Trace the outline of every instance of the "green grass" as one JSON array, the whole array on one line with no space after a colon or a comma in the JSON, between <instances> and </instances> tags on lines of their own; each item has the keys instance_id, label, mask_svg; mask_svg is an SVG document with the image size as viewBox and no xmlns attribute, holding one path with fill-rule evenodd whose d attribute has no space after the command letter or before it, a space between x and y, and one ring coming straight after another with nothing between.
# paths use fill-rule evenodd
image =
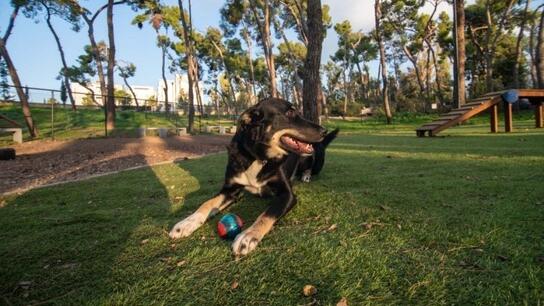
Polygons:
<instances>
[{"instance_id":1,"label":"green grass","mask_svg":"<svg viewBox=\"0 0 544 306\"><path fill-rule=\"evenodd\" d=\"M514 121L516 133L490 135L486 118L478 118L470 124L445 131L451 137L417 138L413 129L420 123L408 120L386 127L377 120L350 123L331 122L345 131L330 147L324 172L310 184L294 184L299 203L261 243L255 252L237 263L232 259L229 243L219 239L215 231L216 217L187 239L173 242L167 236L168 229L220 189L226 158L225 154L118 174L4 197L0 215L0 303L27 304L46 301L51 304L200 305L298 305L311 303L314 299L321 305L333 305L345 296L351 305L458 304L506 305L513 304L541 305L544 299L544 188L544 131L532 128L531 114L524 113ZM250 224L265 207L267 201L248 195L229 209ZM317 286L317 296L307 298L301 294L305 284ZM333 224L337 225L336 230L326 231ZM239 288L230 289L235 280Z\"/></svg>"},{"instance_id":2,"label":"green grass","mask_svg":"<svg viewBox=\"0 0 544 306\"><path fill-rule=\"evenodd\" d=\"M64 109L58 105L53 112L54 120L53 127L51 123L51 108L32 107L32 111L33 119L36 123L40 134L39 139L51 139L53 135L55 139L71 139L100 137L104 137L104 115L103 110L95 109L86 109L80 108L77 112L73 112L68 106ZM176 126L185 127L187 124L187 117L167 117L161 113L149 113L117 110L116 115L116 130L108 133L118 136L131 137L136 136L136 129L140 127L160 127L175 128ZM13 120L17 121L23 128L25 140L30 140L21 109L18 105L4 104L0 104L0 114L4 115ZM218 120L213 116L205 119L195 118L195 127L198 133L204 129L204 125L218 125ZM0 145L5 144L10 144L12 140L11 134L2 134L0 137ZM226 125L233 124L232 120L222 119L221 124Z\"/></svg>"}]
</instances>

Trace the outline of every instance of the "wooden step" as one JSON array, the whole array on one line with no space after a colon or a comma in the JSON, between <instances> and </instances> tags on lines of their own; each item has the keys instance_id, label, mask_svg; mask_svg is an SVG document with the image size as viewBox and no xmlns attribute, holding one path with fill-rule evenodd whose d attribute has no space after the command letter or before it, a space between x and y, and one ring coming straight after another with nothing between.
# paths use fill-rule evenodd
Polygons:
<instances>
[{"instance_id":1,"label":"wooden step","mask_svg":"<svg viewBox=\"0 0 544 306\"><path fill-rule=\"evenodd\" d=\"M449 115L461 115L466 113L471 110L462 110L456 109L451 111L450 112L446 114Z\"/></svg>"},{"instance_id":2,"label":"wooden step","mask_svg":"<svg viewBox=\"0 0 544 306\"><path fill-rule=\"evenodd\" d=\"M423 125L423 127L428 126L440 126L451 121L452 120L437 120L435 121L434 121L430 123Z\"/></svg>"},{"instance_id":3,"label":"wooden step","mask_svg":"<svg viewBox=\"0 0 544 306\"><path fill-rule=\"evenodd\" d=\"M438 118L438 120L450 120L460 117L460 114L448 114L450 113L446 114Z\"/></svg>"}]
</instances>

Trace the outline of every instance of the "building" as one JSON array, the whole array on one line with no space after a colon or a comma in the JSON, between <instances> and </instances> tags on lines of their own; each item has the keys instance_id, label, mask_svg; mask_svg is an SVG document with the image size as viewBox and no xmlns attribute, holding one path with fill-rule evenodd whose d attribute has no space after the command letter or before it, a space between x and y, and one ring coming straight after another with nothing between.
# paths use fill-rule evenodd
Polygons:
<instances>
[{"instance_id":1,"label":"building","mask_svg":"<svg viewBox=\"0 0 544 306\"><path fill-rule=\"evenodd\" d=\"M70 83L70 85L74 98L76 105L88 105L91 100L89 100L91 96L91 89L94 93L96 102L101 105L103 105L100 84L97 80L96 82L89 83L88 88L84 87L78 83ZM151 86L147 86L133 85L132 88L140 105L144 105L146 100L152 97L156 97L157 95L155 89ZM127 86L116 84L114 86L114 90L123 90L129 94L132 98L132 94ZM136 105L132 100L131 105Z\"/></svg>"},{"instance_id":2,"label":"building","mask_svg":"<svg viewBox=\"0 0 544 306\"><path fill-rule=\"evenodd\" d=\"M174 80L167 80L168 87L167 92L168 102L170 106L170 110L177 110L179 102L187 101L189 89L187 75L175 74ZM165 89L164 82L161 78L158 83L157 95L159 110L164 111L165 109ZM201 95L204 105L207 97L203 95L203 83L199 82L200 95ZM185 110L178 110L183 112ZM196 87L195 92L196 94Z\"/></svg>"}]
</instances>

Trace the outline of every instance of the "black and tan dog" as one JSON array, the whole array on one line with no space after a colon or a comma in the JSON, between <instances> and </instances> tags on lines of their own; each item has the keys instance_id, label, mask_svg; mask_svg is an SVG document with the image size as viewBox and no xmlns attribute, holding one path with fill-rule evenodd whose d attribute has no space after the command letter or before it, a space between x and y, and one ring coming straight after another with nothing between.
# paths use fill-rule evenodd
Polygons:
<instances>
[{"instance_id":1,"label":"black and tan dog","mask_svg":"<svg viewBox=\"0 0 544 306\"><path fill-rule=\"evenodd\" d=\"M326 146L337 136L338 130L327 134L326 129L302 118L290 103L284 100L272 98L261 101L247 110L241 115L237 131L228 148L228 159L224 185L216 196L202 204L193 214L176 224L169 234L171 238L188 237L207 220L234 202L243 189L260 196L273 196L273 201L264 213L260 215L252 225L236 237L232 245L234 256L244 256L252 251L278 220L296 204L296 198L292 191L291 180L299 175L302 180L308 182L312 174L317 174L323 166Z\"/></svg>"}]
</instances>

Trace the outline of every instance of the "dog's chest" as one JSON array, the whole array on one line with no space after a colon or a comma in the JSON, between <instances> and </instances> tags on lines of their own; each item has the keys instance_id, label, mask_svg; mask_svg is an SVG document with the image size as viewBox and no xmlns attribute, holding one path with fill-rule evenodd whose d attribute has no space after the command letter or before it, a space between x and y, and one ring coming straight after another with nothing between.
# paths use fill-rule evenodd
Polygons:
<instances>
[{"instance_id":1,"label":"dog's chest","mask_svg":"<svg viewBox=\"0 0 544 306\"><path fill-rule=\"evenodd\" d=\"M256 160L243 172L234 177L233 178L233 182L244 186L246 190L254 194L261 194L263 188L267 183L267 181L262 181L258 180L258 175L264 166L265 164L261 161Z\"/></svg>"}]
</instances>

